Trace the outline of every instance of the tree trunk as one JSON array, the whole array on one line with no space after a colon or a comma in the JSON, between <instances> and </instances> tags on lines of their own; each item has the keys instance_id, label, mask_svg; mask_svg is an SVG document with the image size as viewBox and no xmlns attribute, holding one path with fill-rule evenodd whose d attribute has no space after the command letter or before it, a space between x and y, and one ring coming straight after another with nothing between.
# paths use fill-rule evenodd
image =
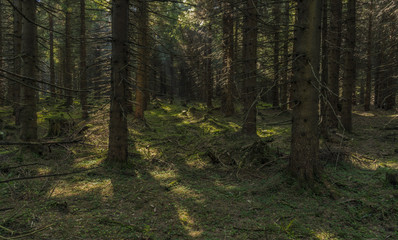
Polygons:
<instances>
[{"instance_id":1,"label":"tree trunk","mask_svg":"<svg viewBox=\"0 0 398 240\"><path fill-rule=\"evenodd\" d=\"M322 13L322 31L321 36L322 40L321 55L322 56L321 61L321 83L322 81L321 90L320 113L321 117L320 132L323 137L328 138L328 133L327 129L328 129L326 121L327 116L326 112L327 108L327 100L326 95L327 97L328 67L328 0L323 0Z\"/></svg>"},{"instance_id":2,"label":"tree trunk","mask_svg":"<svg viewBox=\"0 0 398 240\"><path fill-rule=\"evenodd\" d=\"M293 46L291 58L292 71L291 78L291 82L293 81L293 69L297 69L296 58L297 57L293 54L297 52L297 41L293 41ZM294 97L293 96L294 92L292 86L292 82L291 84L290 82L289 93L288 101L289 103L289 108L292 110L295 104L293 101ZM298 17L298 12L297 3L294 10L294 25L295 27L298 23L298 20L297 15ZM297 31L294 30L293 35L293 39L297 39Z\"/></svg>"},{"instance_id":3,"label":"tree trunk","mask_svg":"<svg viewBox=\"0 0 398 240\"><path fill-rule=\"evenodd\" d=\"M295 104L293 110L292 131L291 154L289 164L289 171L301 182L312 182L317 175L319 170L318 158L319 154L318 114L318 89L319 84L317 81L319 69L320 56L319 52L320 48L321 26L321 14L322 0L304 0L298 2L298 21L295 28L296 34L296 52L294 52L294 56L297 62L293 71L293 80L292 84L293 90L293 100Z\"/></svg>"},{"instance_id":4,"label":"tree trunk","mask_svg":"<svg viewBox=\"0 0 398 240\"><path fill-rule=\"evenodd\" d=\"M89 117L88 113L87 92L86 92L88 84L87 83L86 59L86 28L85 15L86 17L85 10L85 0L80 0L80 25L81 23L80 30L80 90L84 90L80 93L80 99L82 111L82 117L83 119L87 119Z\"/></svg>"},{"instance_id":5,"label":"tree trunk","mask_svg":"<svg viewBox=\"0 0 398 240\"><path fill-rule=\"evenodd\" d=\"M211 22L208 27L208 32L209 36L207 36L206 51L205 65L206 65L205 73L206 77L206 102L207 106L209 109L213 107L212 105L213 89L213 78L212 59L212 35Z\"/></svg>"},{"instance_id":6,"label":"tree trunk","mask_svg":"<svg viewBox=\"0 0 398 240\"><path fill-rule=\"evenodd\" d=\"M257 12L257 0L246 0L246 6L244 18L243 43L243 56L244 66L243 70L244 84L243 92L245 111L245 117L244 122L242 128L242 133L250 135L256 135L257 133L256 129L257 105L256 99L257 95L257 39L258 32L257 23L258 19Z\"/></svg>"},{"instance_id":7,"label":"tree trunk","mask_svg":"<svg viewBox=\"0 0 398 240\"><path fill-rule=\"evenodd\" d=\"M373 0L371 0L370 11L369 10L368 22L368 26L367 39L368 37L367 46L367 57L366 76L365 91L364 110L366 111L370 111L371 95L372 90L371 89L372 68L372 32L373 12Z\"/></svg>"},{"instance_id":8,"label":"tree trunk","mask_svg":"<svg viewBox=\"0 0 398 240\"><path fill-rule=\"evenodd\" d=\"M356 0L348 0L347 24L347 28L346 47L347 51L345 56L344 77L343 85L342 106L342 119L341 117L342 124L345 130L352 133L352 105L355 77L355 60L354 56L356 41L355 43L356 35Z\"/></svg>"},{"instance_id":9,"label":"tree trunk","mask_svg":"<svg viewBox=\"0 0 398 240\"><path fill-rule=\"evenodd\" d=\"M3 13L2 0L0 0L0 68L3 68ZM0 106L4 104L5 104L6 94L5 87L6 86L5 79L4 80L1 76L0 78Z\"/></svg>"},{"instance_id":10,"label":"tree trunk","mask_svg":"<svg viewBox=\"0 0 398 240\"><path fill-rule=\"evenodd\" d=\"M36 103L36 92L33 88L36 86L35 81L30 78L35 79L36 73L35 66L36 68L36 50L37 46L36 33L36 27L35 23L36 19L36 0L22 0L22 13L24 17L22 21L23 30L22 31L22 69L23 81L24 85L21 85L21 109L20 118L21 126L20 139L23 141L33 141L37 140L37 126Z\"/></svg>"},{"instance_id":11,"label":"tree trunk","mask_svg":"<svg viewBox=\"0 0 398 240\"><path fill-rule=\"evenodd\" d=\"M111 104L110 113L109 136L109 145L107 161L109 164L122 166L127 163L128 151L128 134L127 121L125 109L127 96L125 95L126 91L128 73L127 69L128 61L128 44L129 0L112 0L112 49L111 72Z\"/></svg>"},{"instance_id":12,"label":"tree trunk","mask_svg":"<svg viewBox=\"0 0 398 240\"><path fill-rule=\"evenodd\" d=\"M148 20L149 22L148 13L148 4L147 0L139 0L139 13L138 40L138 55L137 64L138 62L136 77L137 78L136 93L135 118L142 120L144 119L144 112L146 108L147 104L146 99L147 83L148 79L147 80L148 58L148 48L147 44L148 38Z\"/></svg>"},{"instance_id":13,"label":"tree trunk","mask_svg":"<svg viewBox=\"0 0 398 240\"><path fill-rule=\"evenodd\" d=\"M272 91L272 105L275 109L279 107L279 77L280 75L279 70L280 72L279 65L279 50L280 46L279 33L280 27L279 29L280 19L280 8L279 3L275 3L275 5L273 9L274 25L273 32L274 30L274 38L273 67L274 75Z\"/></svg>"},{"instance_id":14,"label":"tree trunk","mask_svg":"<svg viewBox=\"0 0 398 240\"><path fill-rule=\"evenodd\" d=\"M342 13L342 0L331 0L330 5L331 9L329 42L328 57L329 59L328 64L328 92L327 99L328 103L327 116L327 124L328 128L338 128L338 114L339 92L339 81L341 45L341 35Z\"/></svg>"},{"instance_id":15,"label":"tree trunk","mask_svg":"<svg viewBox=\"0 0 398 240\"><path fill-rule=\"evenodd\" d=\"M55 82L55 72L54 53L54 33L53 35L54 28L54 24L53 17L52 13L49 13L49 31L50 29L49 35L50 53L50 84L51 82L50 90L52 99L55 100L56 96L55 91L55 86L54 88Z\"/></svg>"},{"instance_id":16,"label":"tree trunk","mask_svg":"<svg viewBox=\"0 0 398 240\"><path fill-rule=\"evenodd\" d=\"M21 57L16 57L21 55L22 41L22 14L21 16L22 8L22 0L14 0L13 18L13 53L15 57L13 63L14 70L13 68L14 73L20 75L21 71L22 64ZM20 108L21 88L20 84L13 81L9 81L9 88L8 92L10 96L9 98L12 104L13 108L13 112L15 119L15 125L18 126L20 125Z\"/></svg>"},{"instance_id":17,"label":"tree trunk","mask_svg":"<svg viewBox=\"0 0 398 240\"><path fill-rule=\"evenodd\" d=\"M66 9L65 12L65 38L64 69L64 78L63 76L64 83L64 87L68 89L72 89L72 72L71 41L71 37L70 39L71 31L71 18L70 1L72 0L65 0ZM72 92L68 90L65 91L66 99L65 106L67 107L71 107L72 103L73 103Z\"/></svg>"},{"instance_id":18,"label":"tree trunk","mask_svg":"<svg viewBox=\"0 0 398 240\"><path fill-rule=\"evenodd\" d=\"M233 94L233 71L232 67L233 63L234 48L233 43L233 12L232 3L228 0L223 0L222 4L223 6L223 51L223 89L224 93L223 94L222 109L225 115L225 116L229 116L233 115L235 111L234 107Z\"/></svg>"},{"instance_id":19,"label":"tree trunk","mask_svg":"<svg viewBox=\"0 0 398 240\"><path fill-rule=\"evenodd\" d=\"M285 21L285 29L283 39L284 39L283 52L283 70L281 73L281 89L280 93L281 97L280 96L281 102L281 110L287 110L288 106L288 98L287 94L288 90L288 79L289 57L289 46L290 40L289 42L290 22L290 2L286 0L285 5L285 13L284 11L285 17L284 15Z\"/></svg>"}]
</instances>

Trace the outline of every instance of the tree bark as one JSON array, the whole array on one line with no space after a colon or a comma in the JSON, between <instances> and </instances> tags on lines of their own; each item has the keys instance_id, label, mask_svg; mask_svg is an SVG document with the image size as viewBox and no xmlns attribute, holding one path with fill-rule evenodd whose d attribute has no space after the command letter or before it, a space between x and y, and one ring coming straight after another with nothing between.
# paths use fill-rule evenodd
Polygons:
<instances>
[{"instance_id":1,"label":"tree bark","mask_svg":"<svg viewBox=\"0 0 398 240\"><path fill-rule=\"evenodd\" d=\"M344 75L342 101L342 115L341 119L344 129L349 132L352 132L352 105L355 77L355 57L354 57L356 41L356 0L348 0L347 24L347 28L346 47L347 51L345 57Z\"/></svg>"},{"instance_id":2,"label":"tree bark","mask_svg":"<svg viewBox=\"0 0 398 240\"><path fill-rule=\"evenodd\" d=\"M88 87L87 81L86 60L86 28L85 15L86 17L85 10L85 0L80 0L80 25L81 23L80 30L80 90L87 90L87 85ZM87 119L89 117L88 112L87 91L82 91L81 93L80 91L80 98L82 113L82 117L83 119Z\"/></svg>"},{"instance_id":3,"label":"tree bark","mask_svg":"<svg viewBox=\"0 0 398 240\"><path fill-rule=\"evenodd\" d=\"M281 111L282 109L284 111L288 109L288 80L289 58L289 46L290 40L289 42L290 24L290 2L286 0L285 5L285 13L284 11L285 17L284 15L285 21L285 29L283 39L284 39L283 52L283 70L281 74L281 89L280 93L281 97L280 96L281 102Z\"/></svg>"},{"instance_id":4,"label":"tree bark","mask_svg":"<svg viewBox=\"0 0 398 240\"><path fill-rule=\"evenodd\" d=\"M233 68L232 70L234 52L233 39L234 41L233 34L233 10L231 0L223 0L222 4L223 12L223 58L223 94L222 109L225 116L229 116L233 115L235 111L234 107L233 94Z\"/></svg>"},{"instance_id":5,"label":"tree bark","mask_svg":"<svg viewBox=\"0 0 398 240\"><path fill-rule=\"evenodd\" d=\"M0 68L4 67L3 66L3 15L2 0L0 0ZM6 103L6 101L4 101L6 98L5 85L6 87L5 78L4 80L1 76L0 79L0 106Z\"/></svg>"},{"instance_id":6,"label":"tree bark","mask_svg":"<svg viewBox=\"0 0 398 240\"><path fill-rule=\"evenodd\" d=\"M327 102L328 100L327 108L327 124L328 128L338 128L338 114L339 92L339 76L340 68L341 40L342 8L342 0L330 0L331 15L329 40L328 59L329 57L328 66L328 89Z\"/></svg>"},{"instance_id":7,"label":"tree bark","mask_svg":"<svg viewBox=\"0 0 398 240\"><path fill-rule=\"evenodd\" d=\"M322 40L321 55L322 56L321 61L321 83L322 81L321 90L320 113L321 117L320 132L323 137L328 138L328 133L327 129L328 129L326 120L327 116L326 109L327 111L327 97L326 99L327 94L328 72L328 0L323 0L322 13L322 31L321 36Z\"/></svg>"},{"instance_id":8,"label":"tree bark","mask_svg":"<svg viewBox=\"0 0 398 240\"><path fill-rule=\"evenodd\" d=\"M273 29L274 33L273 64L274 77L273 81L272 94L272 105L275 109L279 107L279 90L280 72L279 74L280 69L279 56L280 55L279 51L280 45L279 33L280 27L279 29L280 19L280 8L279 3L275 3L275 5L273 9L274 25Z\"/></svg>"},{"instance_id":9,"label":"tree bark","mask_svg":"<svg viewBox=\"0 0 398 240\"><path fill-rule=\"evenodd\" d=\"M298 178L299 182L312 182L318 174L319 170L318 158L319 154L318 114L318 89L319 84L317 80L319 73L320 51L321 23L321 0L304 0L298 2L298 19L295 30L296 32L296 52L293 53L296 61L293 71L293 80L292 84L293 90L293 100L295 104L293 109L292 128L291 154L288 168L292 175Z\"/></svg>"},{"instance_id":10,"label":"tree bark","mask_svg":"<svg viewBox=\"0 0 398 240\"><path fill-rule=\"evenodd\" d=\"M213 107L212 101L213 93L213 78L212 57L212 35L211 22L208 27L208 33L206 45L205 49L206 53L205 63L206 67L205 71L206 79L205 86L206 84L206 102L207 106L209 109Z\"/></svg>"},{"instance_id":11,"label":"tree bark","mask_svg":"<svg viewBox=\"0 0 398 240\"><path fill-rule=\"evenodd\" d=\"M63 79L65 88L72 89L72 72L71 41L71 37L70 39L71 31L71 18L70 1L72 0L65 0L65 8L66 6L65 15L65 45L64 52L65 50L64 57L64 75ZM72 93L71 91L65 90L65 95L67 95L66 99L65 106L69 108L71 106L73 102Z\"/></svg>"},{"instance_id":12,"label":"tree bark","mask_svg":"<svg viewBox=\"0 0 398 240\"><path fill-rule=\"evenodd\" d=\"M365 91L364 110L366 111L370 111L371 95L372 90L371 89L372 68L372 41L373 33L372 35L373 9L373 0L371 0L370 7L370 9L368 19L368 26L367 39L368 37L367 46L367 57L366 76Z\"/></svg>"},{"instance_id":13,"label":"tree bark","mask_svg":"<svg viewBox=\"0 0 398 240\"><path fill-rule=\"evenodd\" d=\"M50 53L50 81L51 85L50 87L51 97L52 97L54 101L56 97L55 90L55 86L54 88L55 82L55 71L54 52L54 33L53 35L54 27L54 22L52 13L49 13L49 31L50 29L49 35Z\"/></svg>"},{"instance_id":14,"label":"tree bark","mask_svg":"<svg viewBox=\"0 0 398 240\"><path fill-rule=\"evenodd\" d=\"M256 129L257 105L256 99L257 95L257 40L258 30L257 23L258 19L257 8L257 0L246 0L246 6L243 27L244 25L243 36L243 56L244 66L243 70L244 84L243 92L245 111L245 117L244 122L242 128L242 133L249 135L256 135L257 133Z\"/></svg>"},{"instance_id":15,"label":"tree bark","mask_svg":"<svg viewBox=\"0 0 398 240\"><path fill-rule=\"evenodd\" d=\"M127 98L125 89L128 85L127 84L128 70L127 72L128 58L128 42L129 0L112 0L112 48L111 71L111 104L110 113L109 136L109 143L108 156L106 162L112 165L124 166L127 162L128 152L128 134L126 110L126 100Z\"/></svg>"},{"instance_id":16,"label":"tree bark","mask_svg":"<svg viewBox=\"0 0 398 240\"><path fill-rule=\"evenodd\" d=\"M22 13L24 17L22 21L23 30L22 31L22 70L23 77L36 78L36 50L37 46L36 31L36 0L22 0ZM21 109L20 118L21 126L20 139L24 141L32 141L37 140L37 126L36 103L36 91L33 89L37 86L34 81L24 78L23 81L25 85L21 85Z\"/></svg>"},{"instance_id":17,"label":"tree bark","mask_svg":"<svg viewBox=\"0 0 398 240\"><path fill-rule=\"evenodd\" d=\"M21 59L22 37L22 15L20 14L22 11L22 0L14 0L13 19L13 53L15 57L13 61L13 72L16 74L21 75L21 69L22 63ZM8 92L9 97L8 98L13 108L13 112L15 119L15 125L18 126L20 125L20 108L21 88L20 84L13 81L9 81Z\"/></svg>"},{"instance_id":18,"label":"tree bark","mask_svg":"<svg viewBox=\"0 0 398 240\"><path fill-rule=\"evenodd\" d=\"M148 67L148 48L147 44L148 40L148 20L149 22L148 13L148 4L147 0L139 0L139 13L138 40L138 57L137 62L138 64L136 77L137 75L136 95L135 116L137 119L144 120L144 112L147 107L146 96L148 77L147 71Z\"/></svg>"}]
</instances>

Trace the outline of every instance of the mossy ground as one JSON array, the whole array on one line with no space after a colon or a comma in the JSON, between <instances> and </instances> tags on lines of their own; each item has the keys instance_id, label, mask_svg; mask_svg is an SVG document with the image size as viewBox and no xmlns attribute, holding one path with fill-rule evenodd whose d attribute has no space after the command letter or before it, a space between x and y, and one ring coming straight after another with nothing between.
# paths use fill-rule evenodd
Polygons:
<instances>
[{"instance_id":1,"label":"mossy ground","mask_svg":"<svg viewBox=\"0 0 398 240\"><path fill-rule=\"evenodd\" d=\"M374 111L367 114L358 110L354 114L354 133L345 135L344 139L334 136L334 143L322 142L322 148L338 152L322 159L323 175L315 187L304 189L286 173L290 140L290 113L269 109L264 103L259 107L258 124L258 138L244 138L239 133L242 114L225 119L217 110L210 111L201 104L191 104L187 107L159 101L146 112L146 123L141 123L129 118L130 142L130 165L121 171L102 165L106 156L108 129L108 108L96 111L85 134L84 144L53 146L43 156L19 152L13 147L0 146L0 180L26 176L71 172L84 169L92 169L85 172L56 177L0 183L0 238L6 239L25 234L21 239L398 239L398 189L385 181L385 171L398 171L397 137L398 131L398 116L396 112ZM11 166L28 165L36 165L7 169ZM41 121L41 129L45 129L45 121ZM210 152L215 158L209 157Z\"/></svg>"}]
</instances>

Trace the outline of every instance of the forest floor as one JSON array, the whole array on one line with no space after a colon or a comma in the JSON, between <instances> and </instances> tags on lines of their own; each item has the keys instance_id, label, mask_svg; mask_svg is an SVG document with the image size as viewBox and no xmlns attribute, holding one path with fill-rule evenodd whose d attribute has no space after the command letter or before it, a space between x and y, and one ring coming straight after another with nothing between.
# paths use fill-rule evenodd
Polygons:
<instances>
[{"instance_id":1,"label":"forest floor","mask_svg":"<svg viewBox=\"0 0 398 240\"><path fill-rule=\"evenodd\" d=\"M358 108L353 114L354 132L347 135L340 131L332 134L329 141L321 141L321 163L323 167L323 174L314 186L303 188L286 171L290 143L291 113L270 109L267 104L259 104L258 138L243 137L239 133L243 113L225 119L218 110L208 111L202 104L194 103L184 106L160 100L152 103L146 114L146 124L129 119L130 142L130 164L121 171L104 166L103 161L106 157L108 129L108 107L95 111L90 122L75 123L69 137L82 137L82 142L45 145L40 154L33 154L13 146L0 146L0 239L231 239L398 239L398 187L386 182L386 173L398 172L398 113L378 110L364 113ZM2 108L3 137L8 141L13 141L11 132L17 129L7 125L12 120L5 117L10 110ZM44 136L48 127L45 119L49 112L44 106L39 114L39 135ZM58 176L2 182L9 179L64 173Z\"/></svg>"}]
</instances>

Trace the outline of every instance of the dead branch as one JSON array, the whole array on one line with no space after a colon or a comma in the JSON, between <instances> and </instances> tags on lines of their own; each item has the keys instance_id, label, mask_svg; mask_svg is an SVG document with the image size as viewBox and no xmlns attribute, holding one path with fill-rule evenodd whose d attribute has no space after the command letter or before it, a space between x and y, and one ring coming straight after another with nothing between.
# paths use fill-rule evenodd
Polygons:
<instances>
[{"instance_id":1,"label":"dead branch","mask_svg":"<svg viewBox=\"0 0 398 240\"><path fill-rule=\"evenodd\" d=\"M38 165L42 165L44 164L36 163L33 163L29 164L25 164L16 166L12 166L1 168L0 167L0 172L4 171L8 171L8 170L22 167L31 166Z\"/></svg>"},{"instance_id":2,"label":"dead branch","mask_svg":"<svg viewBox=\"0 0 398 240\"><path fill-rule=\"evenodd\" d=\"M57 141L39 142L0 142L0 146L21 145L29 146L46 145L53 145L66 144L70 144L77 143L81 141L81 139L74 139L76 140L64 141Z\"/></svg>"},{"instance_id":3,"label":"dead branch","mask_svg":"<svg viewBox=\"0 0 398 240\"><path fill-rule=\"evenodd\" d=\"M6 211L14 209L13 207L10 207L6 208L2 208L1 207L0 212L2 211Z\"/></svg>"},{"instance_id":4,"label":"dead branch","mask_svg":"<svg viewBox=\"0 0 398 240\"><path fill-rule=\"evenodd\" d=\"M54 177L64 176L69 175L76 174L88 171L99 168L101 167L93 167L95 168L86 169L78 171L64 173L52 174L45 175L31 176L24 177L18 178L14 178L1 181L0 180L0 184L3 183L7 183L12 181L16 181L25 180L41 178Z\"/></svg>"}]
</instances>

